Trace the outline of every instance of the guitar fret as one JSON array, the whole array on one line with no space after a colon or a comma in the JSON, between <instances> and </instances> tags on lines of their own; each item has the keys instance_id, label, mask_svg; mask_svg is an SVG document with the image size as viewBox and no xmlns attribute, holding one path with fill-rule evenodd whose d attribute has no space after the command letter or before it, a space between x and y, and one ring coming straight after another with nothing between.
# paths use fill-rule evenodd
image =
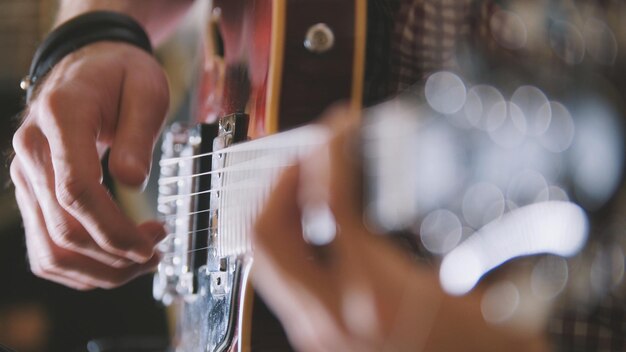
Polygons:
<instances>
[{"instance_id":1,"label":"guitar fret","mask_svg":"<svg viewBox=\"0 0 626 352\"><path fill-rule=\"evenodd\" d=\"M319 128L309 126L271 137L245 143L245 148L240 148L236 145L227 149L236 153L225 153L224 173L222 179L220 205L220 214L218 228L217 254L222 257L227 256L244 254L253 250L251 236L254 220L258 215L280 172L289 165L293 164L294 160L325 140L326 133Z\"/></svg>"}]
</instances>

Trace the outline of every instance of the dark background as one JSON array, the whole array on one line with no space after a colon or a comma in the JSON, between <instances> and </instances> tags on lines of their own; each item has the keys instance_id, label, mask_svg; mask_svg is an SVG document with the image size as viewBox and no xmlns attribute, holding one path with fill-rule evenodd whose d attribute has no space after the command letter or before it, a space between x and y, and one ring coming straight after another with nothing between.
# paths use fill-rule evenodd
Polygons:
<instances>
[{"instance_id":1,"label":"dark background","mask_svg":"<svg viewBox=\"0 0 626 352\"><path fill-rule=\"evenodd\" d=\"M54 12L54 3L50 1L26 0L0 0L0 151L0 231L0 342L21 352L38 351L85 351L88 340L96 338L166 336L167 328L162 308L151 298L151 276L143 277L120 289L106 291L78 292L34 277L28 267L21 220L15 202L8 172L11 156L11 136L19 122L18 116L23 106L24 96L19 87L19 81L27 72L31 57L41 36L47 29Z\"/></svg>"}]
</instances>

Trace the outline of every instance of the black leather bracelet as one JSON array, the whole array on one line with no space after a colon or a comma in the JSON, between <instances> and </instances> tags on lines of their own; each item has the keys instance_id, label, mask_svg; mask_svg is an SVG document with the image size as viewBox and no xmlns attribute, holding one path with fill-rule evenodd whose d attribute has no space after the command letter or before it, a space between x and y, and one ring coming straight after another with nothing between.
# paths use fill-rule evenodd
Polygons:
<instances>
[{"instance_id":1,"label":"black leather bracelet","mask_svg":"<svg viewBox=\"0 0 626 352\"><path fill-rule=\"evenodd\" d=\"M49 34L37 49L30 67L29 74L20 82L20 87L27 92L27 102L30 101L34 89L44 76L59 62L67 55L89 44L100 41L120 41L134 45L152 54L152 47L148 36L140 24L130 17L124 14L108 11L95 11L80 15L64 23Z\"/></svg>"}]
</instances>

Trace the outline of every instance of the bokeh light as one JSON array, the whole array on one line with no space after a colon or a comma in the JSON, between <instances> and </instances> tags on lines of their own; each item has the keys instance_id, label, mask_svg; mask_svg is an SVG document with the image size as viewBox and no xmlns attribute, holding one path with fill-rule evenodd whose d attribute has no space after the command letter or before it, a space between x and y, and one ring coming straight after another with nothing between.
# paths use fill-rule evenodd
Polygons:
<instances>
[{"instance_id":1,"label":"bokeh light","mask_svg":"<svg viewBox=\"0 0 626 352\"><path fill-rule=\"evenodd\" d=\"M589 209L596 209L606 203L618 187L622 175L624 152L624 147L621 132L621 124L617 122L613 112L604 105L598 102L589 102L577 110L577 131L570 156L570 161L574 176L574 191L578 200Z\"/></svg>"},{"instance_id":2,"label":"bokeh light","mask_svg":"<svg viewBox=\"0 0 626 352\"><path fill-rule=\"evenodd\" d=\"M511 102L515 104L521 111L525 117L527 122L527 130L530 135L541 135L547 130L551 119L551 111L548 104L546 109L542 109L548 102L546 95L538 88L531 86L521 86L515 90L511 98Z\"/></svg>"},{"instance_id":3,"label":"bokeh light","mask_svg":"<svg viewBox=\"0 0 626 352\"><path fill-rule=\"evenodd\" d=\"M478 229L498 218L503 214L505 207L505 200L502 191L496 186L492 184L483 182L471 186L463 196L462 207L463 216L467 223L473 228Z\"/></svg>"},{"instance_id":4,"label":"bokeh light","mask_svg":"<svg viewBox=\"0 0 626 352\"><path fill-rule=\"evenodd\" d=\"M581 63L583 61L585 54L585 42L581 31L574 25L568 22L560 20L556 20L552 24L549 30L549 34L550 44L555 54L559 57L566 63L572 65Z\"/></svg>"},{"instance_id":5,"label":"bokeh light","mask_svg":"<svg viewBox=\"0 0 626 352\"><path fill-rule=\"evenodd\" d=\"M494 115L489 118L491 109L495 106L505 102L504 98L500 92L492 86L484 85L479 85L471 88L467 95L467 100L463 110L465 113L467 118L472 125L483 130L489 130L489 128L497 128L502 122L506 118L506 114Z\"/></svg>"},{"instance_id":6,"label":"bokeh light","mask_svg":"<svg viewBox=\"0 0 626 352\"><path fill-rule=\"evenodd\" d=\"M542 106L539 111L540 114L550 114L551 118L547 130L540 136L540 143L548 150L556 153L565 151L570 147L575 133L575 126L571 115L567 108L562 104L557 102L550 102Z\"/></svg>"},{"instance_id":7,"label":"bokeh light","mask_svg":"<svg viewBox=\"0 0 626 352\"><path fill-rule=\"evenodd\" d=\"M490 138L498 145L505 148L513 148L521 145L526 136L527 128L527 124L526 119L522 111L515 103L509 102L501 102L492 107L488 115L488 128Z\"/></svg>"},{"instance_id":8,"label":"bokeh light","mask_svg":"<svg viewBox=\"0 0 626 352\"><path fill-rule=\"evenodd\" d=\"M618 44L615 35L612 30L608 27L606 23L596 18L589 18L585 23L583 30L583 35L589 56L597 63L605 65L613 65L616 59L618 52Z\"/></svg>"},{"instance_id":9,"label":"bokeh light","mask_svg":"<svg viewBox=\"0 0 626 352\"><path fill-rule=\"evenodd\" d=\"M436 111L445 114L451 114L460 110L464 105L466 98L466 88L462 80L456 75L450 72L443 71L432 74L427 80L425 86L425 92L426 98L431 107Z\"/></svg>"},{"instance_id":10,"label":"bokeh light","mask_svg":"<svg viewBox=\"0 0 626 352\"><path fill-rule=\"evenodd\" d=\"M508 49L515 50L523 48L526 45L528 37L528 30L526 25L520 16L513 11L503 10L496 10L492 16L489 23L492 34L497 43Z\"/></svg>"},{"instance_id":11,"label":"bokeh light","mask_svg":"<svg viewBox=\"0 0 626 352\"><path fill-rule=\"evenodd\" d=\"M420 232L420 238L424 247L432 253L441 254L445 254L454 248L458 244L462 237L462 224L456 215L448 210L440 209L429 213L421 223Z\"/></svg>"},{"instance_id":12,"label":"bokeh light","mask_svg":"<svg viewBox=\"0 0 626 352\"><path fill-rule=\"evenodd\" d=\"M494 324L498 324L503 323L510 319L518 308L520 301L520 294L516 286L512 282L506 281L502 281L490 286L485 292L482 298L481 305L481 311L485 321Z\"/></svg>"},{"instance_id":13,"label":"bokeh light","mask_svg":"<svg viewBox=\"0 0 626 352\"><path fill-rule=\"evenodd\" d=\"M549 256L544 256L534 265L531 277L531 290L535 296L544 300L552 299L562 292L567 283L569 272L567 261L563 257Z\"/></svg>"}]
</instances>

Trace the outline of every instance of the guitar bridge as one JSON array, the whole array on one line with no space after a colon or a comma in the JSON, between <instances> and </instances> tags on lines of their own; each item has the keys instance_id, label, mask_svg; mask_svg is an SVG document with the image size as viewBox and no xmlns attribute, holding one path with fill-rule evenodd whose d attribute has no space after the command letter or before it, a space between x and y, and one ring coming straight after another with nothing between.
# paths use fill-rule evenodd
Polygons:
<instances>
[{"instance_id":1,"label":"guitar bridge","mask_svg":"<svg viewBox=\"0 0 626 352\"><path fill-rule=\"evenodd\" d=\"M198 131L175 123L164 135L162 146L162 159L160 167L158 211L165 223L168 233L167 237L156 247L162 256L156 273L154 277L153 296L167 305L171 304L178 295L191 292L193 285L191 281L192 275L190 261L188 255L192 245L190 240L193 233L193 195L196 191L194 176L194 158L200 145L200 137Z\"/></svg>"}]
</instances>

